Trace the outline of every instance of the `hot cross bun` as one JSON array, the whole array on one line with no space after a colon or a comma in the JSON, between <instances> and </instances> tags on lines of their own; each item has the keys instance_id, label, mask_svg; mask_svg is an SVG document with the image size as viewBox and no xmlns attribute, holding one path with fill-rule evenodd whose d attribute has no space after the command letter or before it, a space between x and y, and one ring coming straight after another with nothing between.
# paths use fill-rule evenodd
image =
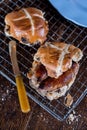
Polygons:
<instances>
[{"instance_id":1,"label":"hot cross bun","mask_svg":"<svg viewBox=\"0 0 87 130\"><path fill-rule=\"evenodd\" d=\"M8 13L5 17L5 24L6 24L5 28L5 32L7 36L10 36L16 39L21 43L29 45L36 44L34 43L40 42L42 44L46 39L46 38L48 31L48 23L45 19L43 15L45 14L40 10L32 7L28 7L30 8L23 8L17 11L12 11L14 12Z\"/></svg>"}]
</instances>

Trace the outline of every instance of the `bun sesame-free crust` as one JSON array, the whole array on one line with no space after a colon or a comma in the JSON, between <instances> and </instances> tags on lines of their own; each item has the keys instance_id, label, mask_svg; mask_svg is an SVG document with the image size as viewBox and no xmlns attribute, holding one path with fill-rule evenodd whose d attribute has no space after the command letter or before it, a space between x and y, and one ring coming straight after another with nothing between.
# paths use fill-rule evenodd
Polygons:
<instances>
[{"instance_id":1,"label":"bun sesame-free crust","mask_svg":"<svg viewBox=\"0 0 87 130\"><path fill-rule=\"evenodd\" d=\"M65 72L70 68L71 68L73 60L74 62L78 62L81 59L83 55L82 51L78 48L72 45L64 43L65 42L46 42L45 44L40 47L34 57L34 60L39 62L44 65L47 71L48 75L49 76L55 78L57 78Z\"/></svg>"},{"instance_id":2,"label":"bun sesame-free crust","mask_svg":"<svg viewBox=\"0 0 87 130\"><path fill-rule=\"evenodd\" d=\"M34 44L38 42L42 43L46 40L46 36L48 32L48 24L43 15L43 12L41 10L31 7L27 8L23 8L17 11L12 11L12 12L7 14L5 17L5 24L6 24L5 28L5 32L7 36L10 36L16 39L22 43L25 44L29 45L30 43L30 45Z\"/></svg>"}]
</instances>

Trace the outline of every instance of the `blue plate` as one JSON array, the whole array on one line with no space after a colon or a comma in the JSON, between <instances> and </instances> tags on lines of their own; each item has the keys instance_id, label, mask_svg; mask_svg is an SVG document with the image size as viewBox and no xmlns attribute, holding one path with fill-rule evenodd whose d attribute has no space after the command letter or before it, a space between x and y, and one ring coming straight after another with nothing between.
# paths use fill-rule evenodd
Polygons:
<instances>
[{"instance_id":1,"label":"blue plate","mask_svg":"<svg viewBox=\"0 0 87 130\"><path fill-rule=\"evenodd\" d=\"M75 23L76 24L81 25L79 26L87 27L87 0L49 0L52 5L59 11L59 13L67 19Z\"/></svg>"}]
</instances>

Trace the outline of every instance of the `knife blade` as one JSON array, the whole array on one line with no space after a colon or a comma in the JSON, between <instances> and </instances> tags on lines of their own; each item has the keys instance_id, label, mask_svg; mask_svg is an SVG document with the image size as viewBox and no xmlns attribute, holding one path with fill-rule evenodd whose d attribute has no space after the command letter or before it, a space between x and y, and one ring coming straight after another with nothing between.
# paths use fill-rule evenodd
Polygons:
<instances>
[{"instance_id":1,"label":"knife blade","mask_svg":"<svg viewBox=\"0 0 87 130\"><path fill-rule=\"evenodd\" d=\"M27 97L25 88L21 74L21 72L20 72L17 60L16 51L16 42L12 40L12 41L9 42L9 52L12 64L13 70L15 77L17 89L18 93L19 101L21 109L22 112L26 113L30 111L30 106L28 101L28 97Z\"/></svg>"}]
</instances>

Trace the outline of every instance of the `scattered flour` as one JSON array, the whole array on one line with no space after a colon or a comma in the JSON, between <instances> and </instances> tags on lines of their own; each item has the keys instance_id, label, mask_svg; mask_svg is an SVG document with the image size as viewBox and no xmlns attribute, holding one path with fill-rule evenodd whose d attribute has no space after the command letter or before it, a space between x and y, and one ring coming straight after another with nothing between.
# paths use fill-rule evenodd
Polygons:
<instances>
[{"instance_id":1,"label":"scattered flour","mask_svg":"<svg viewBox=\"0 0 87 130\"><path fill-rule=\"evenodd\" d=\"M68 124L72 124L74 121L77 122L80 120L78 119L82 116L79 114L80 115L76 115L76 113L73 109L73 112L68 116L67 121Z\"/></svg>"}]
</instances>

